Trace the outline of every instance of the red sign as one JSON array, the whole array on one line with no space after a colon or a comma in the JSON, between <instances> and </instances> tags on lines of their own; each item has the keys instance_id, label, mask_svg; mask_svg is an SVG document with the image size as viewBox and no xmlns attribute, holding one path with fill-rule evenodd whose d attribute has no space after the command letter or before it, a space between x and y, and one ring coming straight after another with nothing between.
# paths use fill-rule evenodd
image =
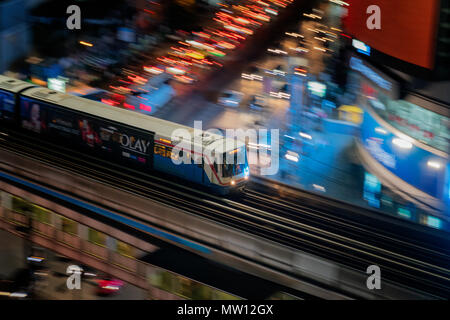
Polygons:
<instances>
[{"instance_id":1,"label":"red sign","mask_svg":"<svg viewBox=\"0 0 450 320\"><path fill-rule=\"evenodd\" d=\"M348 16L343 20L348 33L375 49L391 56L422 67L430 69L434 69L434 59L435 53L436 35L439 17L439 0L348 0ZM375 13L367 13L367 8L373 5L380 7L380 25L381 29L370 29L367 25L367 21L372 22L369 18Z\"/></svg>"}]
</instances>

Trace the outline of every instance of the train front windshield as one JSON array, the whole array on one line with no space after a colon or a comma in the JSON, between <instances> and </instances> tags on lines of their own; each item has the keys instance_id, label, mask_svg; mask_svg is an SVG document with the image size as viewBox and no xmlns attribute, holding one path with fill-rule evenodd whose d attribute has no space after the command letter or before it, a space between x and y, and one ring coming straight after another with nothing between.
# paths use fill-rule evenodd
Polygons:
<instances>
[{"instance_id":1,"label":"train front windshield","mask_svg":"<svg viewBox=\"0 0 450 320\"><path fill-rule=\"evenodd\" d=\"M222 171L223 177L231 177L243 174L248 166L245 148L241 148L230 152L228 155L224 154L223 157Z\"/></svg>"}]
</instances>

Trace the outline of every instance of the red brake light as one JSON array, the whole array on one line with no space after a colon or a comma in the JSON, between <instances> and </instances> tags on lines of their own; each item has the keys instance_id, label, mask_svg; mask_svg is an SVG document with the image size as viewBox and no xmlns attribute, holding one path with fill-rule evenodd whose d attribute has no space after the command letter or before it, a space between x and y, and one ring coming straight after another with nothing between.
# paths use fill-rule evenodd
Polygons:
<instances>
[{"instance_id":1,"label":"red brake light","mask_svg":"<svg viewBox=\"0 0 450 320\"><path fill-rule=\"evenodd\" d=\"M123 103L123 105L125 108L134 110L135 108L136 107L132 105L127 103Z\"/></svg>"},{"instance_id":2,"label":"red brake light","mask_svg":"<svg viewBox=\"0 0 450 320\"><path fill-rule=\"evenodd\" d=\"M151 110L152 110L150 105L146 105L141 103L139 106L141 110L145 110L146 111L151 112Z\"/></svg>"}]
</instances>

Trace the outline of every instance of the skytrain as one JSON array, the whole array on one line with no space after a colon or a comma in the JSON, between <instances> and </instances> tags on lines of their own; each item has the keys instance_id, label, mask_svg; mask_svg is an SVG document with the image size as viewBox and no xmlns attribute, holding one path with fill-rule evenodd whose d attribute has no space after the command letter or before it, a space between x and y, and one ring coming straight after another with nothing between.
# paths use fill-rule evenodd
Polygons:
<instances>
[{"instance_id":1,"label":"skytrain","mask_svg":"<svg viewBox=\"0 0 450 320\"><path fill-rule=\"evenodd\" d=\"M147 172L156 171L166 173L168 178L172 175L204 186L216 193L225 194L232 190L241 189L249 179L249 171L245 143L239 140L226 138L221 135L199 130L128 110L115 107L80 97L66 94L0 75L0 123L2 127L7 127L24 132L61 147L67 147L115 163ZM178 136L173 132L183 132Z\"/></svg>"}]
</instances>

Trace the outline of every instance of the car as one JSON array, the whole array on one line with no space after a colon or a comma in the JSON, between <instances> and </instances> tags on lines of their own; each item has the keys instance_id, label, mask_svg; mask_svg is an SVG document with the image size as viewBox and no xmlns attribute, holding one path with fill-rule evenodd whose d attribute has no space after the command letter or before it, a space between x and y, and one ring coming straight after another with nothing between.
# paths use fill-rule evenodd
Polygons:
<instances>
[{"instance_id":1,"label":"car","mask_svg":"<svg viewBox=\"0 0 450 320\"><path fill-rule=\"evenodd\" d=\"M167 38L174 41L181 41L184 39L178 34L167 34L166 37Z\"/></svg>"},{"instance_id":2,"label":"car","mask_svg":"<svg viewBox=\"0 0 450 320\"><path fill-rule=\"evenodd\" d=\"M9 299L14 298L14 299L21 298L27 298L30 293L33 289L35 282L33 271L26 267L16 269L11 276L11 280L0 280L0 292L8 292L11 294L4 295L0 295L1 298L5 299Z\"/></svg>"},{"instance_id":3,"label":"car","mask_svg":"<svg viewBox=\"0 0 450 320\"><path fill-rule=\"evenodd\" d=\"M308 44L309 42L310 41L303 36L297 38L299 44L304 45Z\"/></svg>"},{"instance_id":4,"label":"car","mask_svg":"<svg viewBox=\"0 0 450 320\"><path fill-rule=\"evenodd\" d=\"M294 67L293 72L296 76L297 75L305 77L308 75L308 67L299 65L299 66Z\"/></svg>"},{"instance_id":5,"label":"car","mask_svg":"<svg viewBox=\"0 0 450 320\"><path fill-rule=\"evenodd\" d=\"M267 108L267 103L265 97L260 95L253 95L250 101L249 107L251 110L258 111L258 112L265 111Z\"/></svg>"},{"instance_id":6,"label":"car","mask_svg":"<svg viewBox=\"0 0 450 320\"><path fill-rule=\"evenodd\" d=\"M107 104L111 106L122 107L124 102L126 101L126 96L123 94L116 93L103 90L97 92L88 94L82 97L90 100L97 101Z\"/></svg>"},{"instance_id":7,"label":"car","mask_svg":"<svg viewBox=\"0 0 450 320\"><path fill-rule=\"evenodd\" d=\"M280 48L276 47L269 47L267 50L268 53L274 55L286 55L289 53L284 50Z\"/></svg>"},{"instance_id":8,"label":"car","mask_svg":"<svg viewBox=\"0 0 450 320\"><path fill-rule=\"evenodd\" d=\"M275 55L287 55L288 53L289 52L280 49L272 48L268 48L267 51L272 54Z\"/></svg>"},{"instance_id":9,"label":"car","mask_svg":"<svg viewBox=\"0 0 450 320\"><path fill-rule=\"evenodd\" d=\"M97 284L97 290L96 290L98 295L103 296L115 294L119 293L120 289L124 286L124 282L118 279L112 277L106 276L96 279L95 281Z\"/></svg>"},{"instance_id":10,"label":"car","mask_svg":"<svg viewBox=\"0 0 450 320\"><path fill-rule=\"evenodd\" d=\"M276 55L287 55L288 53L284 50L283 45L281 41L277 41L267 49L267 51L269 54Z\"/></svg>"},{"instance_id":11,"label":"car","mask_svg":"<svg viewBox=\"0 0 450 320\"><path fill-rule=\"evenodd\" d=\"M296 28L292 28L288 30L285 32L285 36L286 35L293 38L298 39L302 39L305 37L299 33L298 34L298 29Z\"/></svg>"},{"instance_id":12,"label":"car","mask_svg":"<svg viewBox=\"0 0 450 320\"><path fill-rule=\"evenodd\" d=\"M295 51L296 53L300 55L306 53L307 53L311 50L309 49L303 44L299 44L299 45L295 47L291 47L291 50Z\"/></svg>"},{"instance_id":13,"label":"car","mask_svg":"<svg viewBox=\"0 0 450 320\"><path fill-rule=\"evenodd\" d=\"M97 277L98 271L95 269L89 266L83 264L79 266L82 268L82 272L81 274L83 279L88 280L96 279L94 278Z\"/></svg>"},{"instance_id":14,"label":"car","mask_svg":"<svg viewBox=\"0 0 450 320\"><path fill-rule=\"evenodd\" d=\"M286 75L286 71L283 65L280 64L275 68L272 70L268 70L265 72L276 76L284 76Z\"/></svg>"},{"instance_id":15,"label":"car","mask_svg":"<svg viewBox=\"0 0 450 320\"><path fill-rule=\"evenodd\" d=\"M258 67L254 66L251 66L245 70L241 75L242 78L247 80L254 81L263 81L263 76L261 76L261 71Z\"/></svg>"},{"instance_id":16,"label":"car","mask_svg":"<svg viewBox=\"0 0 450 320\"><path fill-rule=\"evenodd\" d=\"M294 162L298 162L300 158L299 154L293 151L290 151L290 150L285 154L285 158L290 161Z\"/></svg>"},{"instance_id":17,"label":"car","mask_svg":"<svg viewBox=\"0 0 450 320\"><path fill-rule=\"evenodd\" d=\"M240 92L232 90L228 90L224 92L223 92L219 98L218 103L227 107L238 107L241 102L244 95Z\"/></svg>"},{"instance_id":18,"label":"car","mask_svg":"<svg viewBox=\"0 0 450 320\"><path fill-rule=\"evenodd\" d=\"M184 84L192 84L197 81L197 77L192 74L188 75L175 75L174 78L177 81Z\"/></svg>"},{"instance_id":19,"label":"car","mask_svg":"<svg viewBox=\"0 0 450 320\"><path fill-rule=\"evenodd\" d=\"M270 96L276 98L289 100L291 96L290 91L290 85L286 83L287 84L283 84L278 90L274 90L270 92Z\"/></svg>"},{"instance_id":20,"label":"car","mask_svg":"<svg viewBox=\"0 0 450 320\"><path fill-rule=\"evenodd\" d=\"M303 65L296 65L292 71L295 75L296 75L304 77L308 76L309 70L309 68L307 66Z\"/></svg>"},{"instance_id":21,"label":"car","mask_svg":"<svg viewBox=\"0 0 450 320\"><path fill-rule=\"evenodd\" d=\"M213 57L209 56L210 57L206 57L202 60L197 63L198 62L195 62L196 66L200 64L201 68L205 69L209 69L213 68L215 69L222 68L223 66L223 64L217 59Z\"/></svg>"},{"instance_id":22,"label":"car","mask_svg":"<svg viewBox=\"0 0 450 320\"><path fill-rule=\"evenodd\" d=\"M263 119L259 118L257 119L255 119L252 123L252 128L255 129L259 130L260 129L265 129L267 127L265 121Z\"/></svg>"}]
</instances>

